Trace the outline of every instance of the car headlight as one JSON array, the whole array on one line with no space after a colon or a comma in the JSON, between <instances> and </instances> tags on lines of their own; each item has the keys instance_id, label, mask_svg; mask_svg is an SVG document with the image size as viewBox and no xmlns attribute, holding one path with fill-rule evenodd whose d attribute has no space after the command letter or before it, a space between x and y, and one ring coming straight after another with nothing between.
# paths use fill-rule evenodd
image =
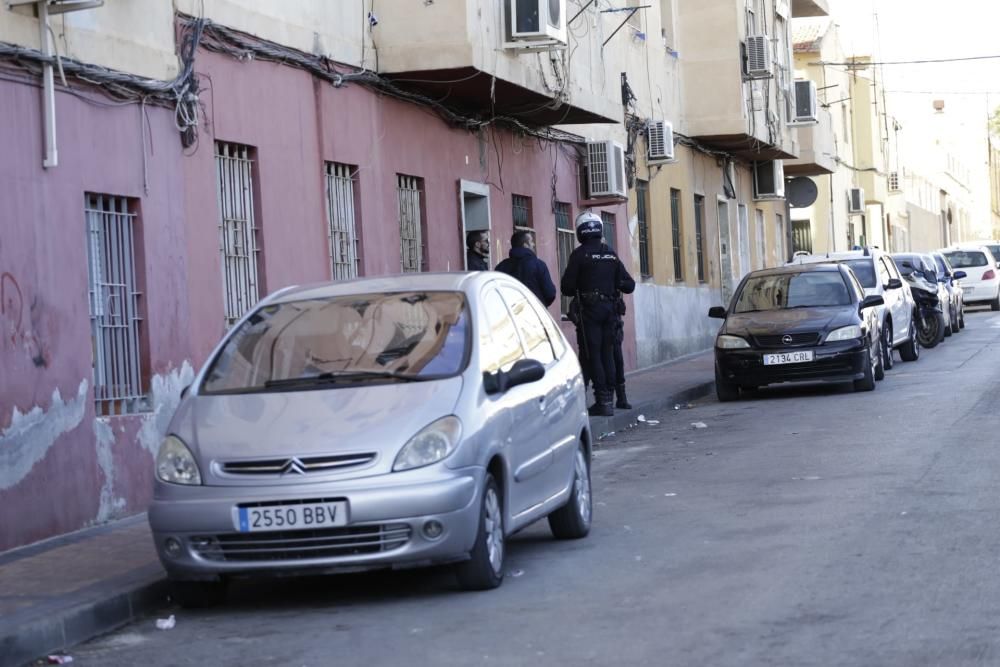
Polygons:
<instances>
[{"instance_id":1,"label":"car headlight","mask_svg":"<svg viewBox=\"0 0 1000 667\"><path fill-rule=\"evenodd\" d=\"M716 346L721 349L746 349L750 348L749 343L742 337L730 335L720 335L717 339Z\"/></svg>"},{"instance_id":2,"label":"car headlight","mask_svg":"<svg viewBox=\"0 0 1000 667\"><path fill-rule=\"evenodd\" d=\"M857 325L849 325L851 326L842 327L834 330L827 335L826 342L833 342L849 340L854 340L862 337L861 327Z\"/></svg>"},{"instance_id":3,"label":"car headlight","mask_svg":"<svg viewBox=\"0 0 1000 667\"><path fill-rule=\"evenodd\" d=\"M157 477L164 482L189 485L200 485L202 481L196 460L190 450L179 437L171 435L165 438L158 451L156 465Z\"/></svg>"},{"instance_id":4,"label":"car headlight","mask_svg":"<svg viewBox=\"0 0 1000 667\"><path fill-rule=\"evenodd\" d=\"M426 466L441 461L453 452L461 437L461 422L456 416L448 416L434 422L423 429L406 443L400 451L395 460L392 471L402 471Z\"/></svg>"}]
</instances>

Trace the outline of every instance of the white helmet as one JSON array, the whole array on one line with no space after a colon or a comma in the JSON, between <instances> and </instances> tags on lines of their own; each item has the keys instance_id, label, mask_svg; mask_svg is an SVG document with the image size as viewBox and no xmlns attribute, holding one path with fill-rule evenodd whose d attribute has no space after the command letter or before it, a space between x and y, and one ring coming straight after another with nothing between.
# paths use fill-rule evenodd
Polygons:
<instances>
[{"instance_id":1,"label":"white helmet","mask_svg":"<svg viewBox=\"0 0 1000 667\"><path fill-rule=\"evenodd\" d=\"M600 239L603 235L603 224L600 216L592 211L588 210L581 213L576 219L576 237L581 244L585 239L594 238Z\"/></svg>"}]
</instances>

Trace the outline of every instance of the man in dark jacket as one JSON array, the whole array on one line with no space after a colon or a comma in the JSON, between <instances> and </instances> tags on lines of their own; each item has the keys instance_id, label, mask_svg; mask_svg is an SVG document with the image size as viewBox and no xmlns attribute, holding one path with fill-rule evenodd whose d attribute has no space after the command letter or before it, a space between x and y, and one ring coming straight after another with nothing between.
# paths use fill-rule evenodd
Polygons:
<instances>
[{"instance_id":1,"label":"man in dark jacket","mask_svg":"<svg viewBox=\"0 0 1000 667\"><path fill-rule=\"evenodd\" d=\"M517 279L530 289L541 302L547 307L555 301L556 295L556 289L546 264L536 256L534 236L532 232L524 231L517 231L512 235L509 257L498 264L496 270L507 274Z\"/></svg>"},{"instance_id":2,"label":"man in dark jacket","mask_svg":"<svg viewBox=\"0 0 1000 667\"><path fill-rule=\"evenodd\" d=\"M487 231L474 231L468 233L466 238L467 252L467 271L490 271L488 262L489 252L489 235Z\"/></svg>"},{"instance_id":3,"label":"man in dark jacket","mask_svg":"<svg viewBox=\"0 0 1000 667\"><path fill-rule=\"evenodd\" d=\"M614 384L617 380L614 355L616 344L616 328L619 316L616 304L617 293L633 293L636 283L615 253L602 242L603 224L599 216L587 210L577 218L576 233L581 245L573 251L561 280L561 289L564 295L573 295L581 306L575 326L582 328L583 354L589 368L589 376L594 385L595 403L589 407L589 414L596 416L612 416L614 411Z\"/></svg>"}]
</instances>

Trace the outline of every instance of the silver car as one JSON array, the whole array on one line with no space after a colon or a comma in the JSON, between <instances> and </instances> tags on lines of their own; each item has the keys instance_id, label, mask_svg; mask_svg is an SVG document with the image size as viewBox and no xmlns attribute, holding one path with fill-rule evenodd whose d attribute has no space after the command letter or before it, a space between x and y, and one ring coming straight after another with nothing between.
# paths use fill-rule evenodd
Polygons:
<instances>
[{"instance_id":1,"label":"silver car","mask_svg":"<svg viewBox=\"0 0 1000 667\"><path fill-rule=\"evenodd\" d=\"M579 362L549 313L522 284L498 272L407 275L284 289L263 300L224 337L183 398L157 455L154 497L148 516L159 555L180 603L197 607L222 600L230 576L387 568L454 563L460 584L467 589L492 589L503 581L506 537L545 516L557 538L580 538L588 534L593 510L590 488L591 437Z\"/></svg>"}]
</instances>

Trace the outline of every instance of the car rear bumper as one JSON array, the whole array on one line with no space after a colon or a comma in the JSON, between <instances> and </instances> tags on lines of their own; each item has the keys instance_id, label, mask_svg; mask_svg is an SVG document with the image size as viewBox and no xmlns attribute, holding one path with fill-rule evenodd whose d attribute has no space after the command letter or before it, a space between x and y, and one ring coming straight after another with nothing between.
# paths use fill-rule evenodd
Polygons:
<instances>
[{"instance_id":1,"label":"car rear bumper","mask_svg":"<svg viewBox=\"0 0 1000 667\"><path fill-rule=\"evenodd\" d=\"M324 571L349 571L434 564L465 559L472 547L477 533L480 511L478 497L485 470L479 467L443 472L440 479L388 486L357 485L363 481L310 485L308 491L298 486L291 496L288 488L192 487L192 499L177 499L183 493L171 487L169 499L154 499L148 514L157 553L170 578L178 580L210 579L219 575L270 574L291 574ZM347 526L302 530L241 533L234 524L234 509L239 503L292 501L316 497L347 500L348 518ZM431 538L423 531L428 521L437 521L444 527L440 536ZM180 547L167 550L171 540Z\"/></svg>"},{"instance_id":2,"label":"car rear bumper","mask_svg":"<svg viewBox=\"0 0 1000 667\"><path fill-rule=\"evenodd\" d=\"M966 305L983 304L991 302L997 298L1000 293L1000 284L980 283L963 287L962 299Z\"/></svg>"},{"instance_id":3,"label":"car rear bumper","mask_svg":"<svg viewBox=\"0 0 1000 667\"><path fill-rule=\"evenodd\" d=\"M760 386L790 382L845 382L860 379L865 375L867 358L865 353L866 347L861 341L848 341L841 343L834 343L812 348L798 348L794 351L810 349L814 352L814 361L766 367L763 363L763 354L790 350L715 350L716 364L722 377L742 386Z\"/></svg>"}]
</instances>

